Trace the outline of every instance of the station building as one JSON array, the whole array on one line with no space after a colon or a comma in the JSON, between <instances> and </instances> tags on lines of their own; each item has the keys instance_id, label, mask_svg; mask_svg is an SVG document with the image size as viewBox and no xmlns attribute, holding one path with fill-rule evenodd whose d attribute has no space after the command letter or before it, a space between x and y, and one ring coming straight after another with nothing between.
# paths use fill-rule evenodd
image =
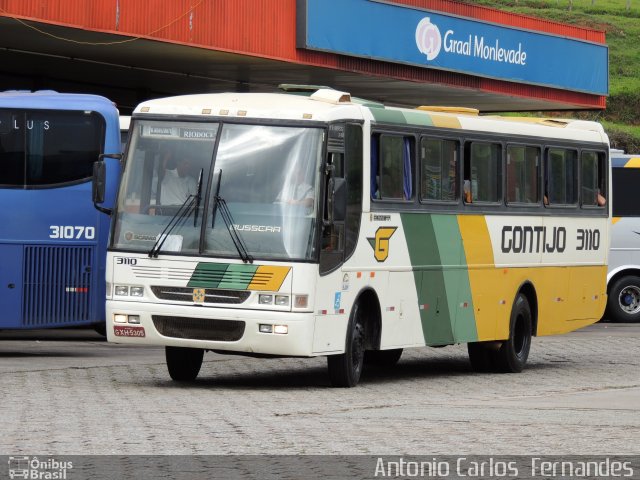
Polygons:
<instances>
[{"instance_id":1,"label":"station building","mask_svg":"<svg viewBox=\"0 0 640 480\"><path fill-rule=\"evenodd\" d=\"M329 86L365 98L403 106L429 105L474 107L483 112L543 110L605 109L608 90L608 53L604 32L515 14L451 0L36 0L7 0L0 3L0 89L39 90L44 89L101 94L115 101L124 114L146 99L179 94L228 91L274 91L279 84L306 84Z\"/></svg>"}]
</instances>

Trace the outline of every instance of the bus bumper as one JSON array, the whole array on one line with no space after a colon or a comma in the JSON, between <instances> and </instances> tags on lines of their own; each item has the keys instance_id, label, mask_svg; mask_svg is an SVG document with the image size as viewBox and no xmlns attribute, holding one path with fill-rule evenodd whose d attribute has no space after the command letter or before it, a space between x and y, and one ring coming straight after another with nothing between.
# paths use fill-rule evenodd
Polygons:
<instances>
[{"instance_id":1,"label":"bus bumper","mask_svg":"<svg viewBox=\"0 0 640 480\"><path fill-rule=\"evenodd\" d=\"M314 317L313 312L288 312L254 311L218 308L195 308L191 306L172 306L170 311L161 305L107 300L106 312L107 336L109 342L128 344L174 346L226 351L239 353L287 356L312 356ZM261 332L260 325L266 331Z\"/></svg>"}]
</instances>

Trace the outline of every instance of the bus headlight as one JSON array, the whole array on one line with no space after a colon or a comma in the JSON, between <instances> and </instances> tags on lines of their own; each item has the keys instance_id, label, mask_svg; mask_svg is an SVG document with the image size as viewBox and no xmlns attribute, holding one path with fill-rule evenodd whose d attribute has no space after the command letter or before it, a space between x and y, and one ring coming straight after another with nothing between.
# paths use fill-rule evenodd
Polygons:
<instances>
[{"instance_id":1,"label":"bus headlight","mask_svg":"<svg viewBox=\"0 0 640 480\"><path fill-rule=\"evenodd\" d=\"M273 300L273 295L261 294L259 296L259 304L265 305L269 305L272 304Z\"/></svg>"},{"instance_id":2,"label":"bus headlight","mask_svg":"<svg viewBox=\"0 0 640 480\"><path fill-rule=\"evenodd\" d=\"M127 323L127 315L123 314L114 314L113 319L115 323Z\"/></svg>"},{"instance_id":3,"label":"bus headlight","mask_svg":"<svg viewBox=\"0 0 640 480\"><path fill-rule=\"evenodd\" d=\"M130 295L133 297L143 297L144 293L144 287L140 286L134 286L130 287Z\"/></svg>"},{"instance_id":4,"label":"bus headlight","mask_svg":"<svg viewBox=\"0 0 640 480\"><path fill-rule=\"evenodd\" d=\"M129 288L128 286L116 285L115 288L115 295L118 296L128 296L129 294Z\"/></svg>"},{"instance_id":5,"label":"bus headlight","mask_svg":"<svg viewBox=\"0 0 640 480\"><path fill-rule=\"evenodd\" d=\"M143 297L144 293L144 286L135 286L119 285L115 285L115 296L124 296Z\"/></svg>"},{"instance_id":6,"label":"bus headlight","mask_svg":"<svg viewBox=\"0 0 640 480\"><path fill-rule=\"evenodd\" d=\"M285 295L276 295L275 298L275 305L280 306L288 306L289 304L289 296Z\"/></svg>"}]
</instances>

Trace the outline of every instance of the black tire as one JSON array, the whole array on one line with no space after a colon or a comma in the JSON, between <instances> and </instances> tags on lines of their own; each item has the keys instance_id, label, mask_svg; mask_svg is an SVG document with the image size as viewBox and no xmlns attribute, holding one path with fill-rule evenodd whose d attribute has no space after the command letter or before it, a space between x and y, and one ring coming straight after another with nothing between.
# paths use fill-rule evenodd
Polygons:
<instances>
[{"instance_id":1,"label":"black tire","mask_svg":"<svg viewBox=\"0 0 640 480\"><path fill-rule=\"evenodd\" d=\"M516 298L513 305L511 315L509 337L507 340L503 341L499 349L492 354L492 359L497 371L505 373L518 373L522 371L527 361L531 345L532 331L532 316L530 307L527 299L521 292Z\"/></svg>"},{"instance_id":2,"label":"black tire","mask_svg":"<svg viewBox=\"0 0 640 480\"><path fill-rule=\"evenodd\" d=\"M358 384L362 371L364 361L365 345L365 326L364 311L359 301L354 306L350 317L347 332L345 348L345 353L338 355L331 355L327 357L328 371L331 385L335 387L353 387Z\"/></svg>"},{"instance_id":3,"label":"black tire","mask_svg":"<svg viewBox=\"0 0 640 480\"><path fill-rule=\"evenodd\" d=\"M397 349L381 350L368 350L365 352L364 361L365 365L371 365L384 368L389 368L395 366L399 360L403 352L402 347Z\"/></svg>"},{"instance_id":4,"label":"black tire","mask_svg":"<svg viewBox=\"0 0 640 480\"><path fill-rule=\"evenodd\" d=\"M469 359L473 370L480 373L486 373L495 371L496 367L494 363L494 358L496 351L500 347L495 342L473 342L467 344Z\"/></svg>"},{"instance_id":5,"label":"black tire","mask_svg":"<svg viewBox=\"0 0 640 480\"><path fill-rule=\"evenodd\" d=\"M171 377L174 381L191 381L195 380L200 370L203 360L204 349L200 349L167 346L165 349L166 362L169 373Z\"/></svg>"},{"instance_id":6,"label":"black tire","mask_svg":"<svg viewBox=\"0 0 640 480\"><path fill-rule=\"evenodd\" d=\"M640 277L629 275L618 279L611 285L607 302L607 311L609 319L616 322L622 322L635 323L640 322Z\"/></svg>"}]
</instances>

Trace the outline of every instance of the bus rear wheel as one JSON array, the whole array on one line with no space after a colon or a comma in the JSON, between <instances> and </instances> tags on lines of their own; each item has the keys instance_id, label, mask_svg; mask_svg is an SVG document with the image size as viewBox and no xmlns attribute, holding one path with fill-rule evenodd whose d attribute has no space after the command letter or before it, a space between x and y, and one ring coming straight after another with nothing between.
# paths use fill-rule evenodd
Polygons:
<instances>
[{"instance_id":1,"label":"bus rear wheel","mask_svg":"<svg viewBox=\"0 0 640 480\"><path fill-rule=\"evenodd\" d=\"M608 298L608 311L610 319L619 322L629 322L633 323L640 322L640 277L629 275L618 279L612 284Z\"/></svg>"},{"instance_id":2,"label":"bus rear wheel","mask_svg":"<svg viewBox=\"0 0 640 480\"><path fill-rule=\"evenodd\" d=\"M523 294L518 294L513 305L510 320L509 336L507 340L500 341L475 342L467 344L469 357L472 367L477 372L493 372L518 373L522 371L527 361L531 345L532 331L532 315L528 300Z\"/></svg>"},{"instance_id":3,"label":"bus rear wheel","mask_svg":"<svg viewBox=\"0 0 640 480\"><path fill-rule=\"evenodd\" d=\"M204 351L203 349L167 346L165 349L166 362L170 377L175 381L191 381L195 380L201 368Z\"/></svg>"},{"instance_id":4,"label":"bus rear wheel","mask_svg":"<svg viewBox=\"0 0 640 480\"><path fill-rule=\"evenodd\" d=\"M528 300L521 292L515 299L512 309L510 323L510 331L508 339L502 342L501 346L493 355L493 359L497 371L507 373L518 373L522 371L527 361L531 345L532 333L532 315Z\"/></svg>"},{"instance_id":5,"label":"bus rear wheel","mask_svg":"<svg viewBox=\"0 0 640 480\"><path fill-rule=\"evenodd\" d=\"M338 355L331 355L327 357L328 371L331 385L335 387L353 387L358 384L362 371L364 361L365 345L365 324L364 311L359 301L354 305L348 325L345 349L345 353Z\"/></svg>"}]
</instances>

